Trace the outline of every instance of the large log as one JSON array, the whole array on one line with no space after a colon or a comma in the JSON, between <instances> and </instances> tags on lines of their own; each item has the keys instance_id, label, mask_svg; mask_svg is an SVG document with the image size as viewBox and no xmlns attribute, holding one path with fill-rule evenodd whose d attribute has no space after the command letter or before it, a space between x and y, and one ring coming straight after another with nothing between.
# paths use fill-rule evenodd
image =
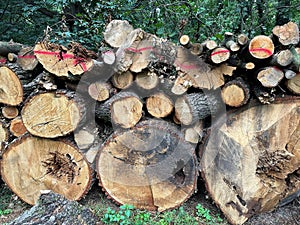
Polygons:
<instances>
[{"instance_id":1,"label":"large log","mask_svg":"<svg viewBox=\"0 0 300 225\"><path fill-rule=\"evenodd\" d=\"M91 182L91 170L86 160L76 147L68 141L60 140L54 140L35 137L27 135L10 144L2 155L1 172L2 177L5 182L15 194L19 196L22 200L32 205L36 203L40 195L40 190L51 190L62 195L71 200L78 200L86 194L90 188Z\"/></svg>"},{"instance_id":2,"label":"large log","mask_svg":"<svg viewBox=\"0 0 300 225\"><path fill-rule=\"evenodd\" d=\"M203 151L200 165L203 177L206 183L206 187L213 199L223 212L229 221L233 224L242 224L252 215L267 211L274 209L280 200L299 190L300 188L300 177L299 173L300 167L300 122L299 118L300 114L300 98L289 101L270 105L259 105L251 107L245 107L244 110L231 114L227 118L220 118L220 121L212 129Z\"/></svg>"},{"instance_id":3,"label":"large log","mask_svg":"<svg viewBox=\"0 0 300 225\"><path fill-rule=\"evenodd\" d=\"M96 166L100 184L111 198L121 204L131 204L138 208L142 208L161 211L178 206L188 199L195 190L197 178L197 162L194 149L196 147L185 141L181 132L174 126L162 120L148 120L139 124L130 130L116 131L102 146L99 152Z\"/></svg>"}]
</instances>

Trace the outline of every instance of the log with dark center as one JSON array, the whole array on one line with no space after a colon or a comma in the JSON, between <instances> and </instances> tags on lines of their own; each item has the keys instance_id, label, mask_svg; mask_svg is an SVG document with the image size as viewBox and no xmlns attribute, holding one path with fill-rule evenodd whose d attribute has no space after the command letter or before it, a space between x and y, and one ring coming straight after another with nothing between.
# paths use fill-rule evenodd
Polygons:
<instances>
[{"instance_id":1,"label":"log with dark center","mask_svg":"<svg viewBox=\"0 0 300 225\"><path fill-rule=\"evenodd\" d=\"M300 102L299 98L287 102L287 101L270 105L259 105L251 107L247 106L243 109L235 113L227 115L227 119L221 117L219 123L212 129L201 156L201 167L202 175L205 180L207 189L215 202L221 209L231 224L242 224L252 215L267 211L274 209L280 200L300 189L300 125L299 116Z\"/></svg>"},{"instance_id":2,"label":"log with dark center","mask_svg":"<svg viewBox=\"0 0 300 225\"><path fill-rule=\"evenodd\" d=\"M98 156L96 166L100 184L111 198L117 202L123 204L131 204L138 208L161 211L178 206L191 196L195 189L197 178L197 163L194 150L195 146L185 141L180 131L174 125L161 120L147 120L139 124L130 130L117 131L103 144Z\"/></svg>"},{"instance_id":3,"label":"log with dark center","mask_svg":"<svg viewBox=\"0 0 300 225\"><path fill-rule=\"evenodd\" d=\"M6 184L24 201L32 205L36 203L40 195L40 190L51 190L64 196L71 200L78 200L84 196L89 190L91 182L91 170L86 160L76 147L67 141L59 140L54 140L35 137L27 135L10 144L2 156L1 171L2 177Z\"/></svg>"}]
</instances>

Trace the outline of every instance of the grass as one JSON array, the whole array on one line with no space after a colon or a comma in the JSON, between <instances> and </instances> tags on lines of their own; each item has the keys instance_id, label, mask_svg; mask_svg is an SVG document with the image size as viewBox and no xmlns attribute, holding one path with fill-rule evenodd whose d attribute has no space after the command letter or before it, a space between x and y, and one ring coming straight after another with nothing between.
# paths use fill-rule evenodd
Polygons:
<instances>
[{"instance_id":1,"label":"grass","mask_svg":"<svg viewBox=\"0 0 300 225\"><path fill-rule=\"evenodd\" d=\"M220 216L218 215L215 216L211 214L210 210L205 208L199 203L194 210L194 212L187 212L184 207L180 207L177 209L166 211L162 213L151 213L147 211L143 210L136 209L131 205L123 205L116 209L112 209L111 207L105 208L101 205L95 205L92 209L104 224L121 225L170 225L168 224L177 225L181 225L186 224L190 225L207 224L213 225L226 224Z\"/></svg>"}]
</instances>

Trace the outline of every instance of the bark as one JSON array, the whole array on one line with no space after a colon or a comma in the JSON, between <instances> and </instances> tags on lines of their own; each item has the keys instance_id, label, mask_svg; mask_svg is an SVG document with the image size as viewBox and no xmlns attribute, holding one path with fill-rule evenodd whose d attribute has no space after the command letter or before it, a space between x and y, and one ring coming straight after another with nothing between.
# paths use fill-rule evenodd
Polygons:
<instances>
[{"instance_id":1,"label":"bark","mask_svg":"<svg viewBox=\"0 0 300 225\"><path fill-rule=\"evenodd\" d=\"M44 191L41 195L36 205L22 214L7 225L30 224L38 224L51 225L55 224L76 225L96 225L97 218L92 212L91 210L85 207L74 201L69 200L60 195L53 192Z\"/></svg>"},{"instance_id":2,"label":"bark","mask_svg":"<svg viewBox=\"0 0 300 225\"><path fill-rule=\"evenodd\" d=\"M210 136L205 146L200 163L201 167L202 175L205 180L207 189L215 202L219 206L231 224L242 224L252 215L267 211L274 209L280 200L299 190L300 186L300 177L298 172L300 167L300 149L299 142L300 134L299 111L300 101L298 100L269 105L260 105L249 108L248 105L245 109L230 115L225 119L220 119L220 123L212 129Z\"/></svg>"},{"instance_id":3,"label":"bark","mask_svg":"<svg viewBox=\"0 0 300 225\"><path fill-rule=\"evenodd\" d=\"M165 121L157 120L148 120L139 124L131 130L121 131L115 131L113 135L102 145L97 162L97 171L100 184L111 198L121 204L131 204L138 208L153 210L163 211L177 206L184 202L194 192L197 179L197 163L194 151L195 146L186 142L178 129Z\"/></svg>"},{"instance_id":4,"label":"bark","mask_svg":"<svg viewBox=\"0 0 300 225\"><path fill-rule=\"evenodd\" d=\"M1 171L2 177L5 182L10 188L15 193L24 201L32 205L37 203L41 190L51 190L62 195L71 200L78 200L86 194L90 188L91 182L91 169L83 156L75 146L67 141L61 140L54 140L35 137L27 135L10 144L6 151L2 155Z\"/></svg>"},{"instance_id":5,"label":"bark","mask_svg":"<svg viewBox=\"0 0 300 225\"><path fill-rule=\"evenodd\" d=\"M4 148L5 143L8 141L9 135L8 130L4 123L2 122L0 122L0 154L2 154L2 151ZM0 174L1 176L1 171Z\"/></svg>"},{"instance_id":6,"label":"bark","mask_svg":"<svg viewBox=\"0 0 300 225\"><path fill-rule=\"evenodd\" d=\"M6 42L0 41L0 55L3 56L7 56L8 53L12 53L16 54L25 46L19 43L11 42Z\"/></svg>"}]
</instances>

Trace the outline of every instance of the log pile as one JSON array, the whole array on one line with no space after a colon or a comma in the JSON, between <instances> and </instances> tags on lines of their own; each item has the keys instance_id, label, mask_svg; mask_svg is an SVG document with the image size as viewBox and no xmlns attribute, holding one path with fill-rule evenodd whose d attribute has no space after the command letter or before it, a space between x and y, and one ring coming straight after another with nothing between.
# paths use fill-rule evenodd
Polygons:
<instances>
[{"instance_id":1,"label":"log pile","mask_svg":"<svg viewBox=\"0 0 300 225\"><path fill-rule=\"evenodd\" d=\"M0 131L1 153L1 175L6 184L22 199L29 204L36 204L41 190L49 189L63 195L71 200L78 200L86 194L94 180L93 171L97 174L99 184L111 199L120 204L132 204L139 208L162 211L179 206L197 191L197 179L201 176L211 197L232 224L242 224L252 215L274 209L282 199L292 196L300 189L300 119L300 47L298 26L291 22L282 26L276 26L270 36L260 35L250 39L244 34L235 35L229 32L224 33L224 41L220 43L210 40L200 43L192 43L188 35L183 35L176 44L131 26L127 21L113 20L106 28L104 36L107 46L96 54L75 43L65 47L44 40L32 47L16 45L17 51L8 51L13 43L0 43L0 54L2 58L0 70L0 81L1 122Z\"/></svg>"}]
</instances>

